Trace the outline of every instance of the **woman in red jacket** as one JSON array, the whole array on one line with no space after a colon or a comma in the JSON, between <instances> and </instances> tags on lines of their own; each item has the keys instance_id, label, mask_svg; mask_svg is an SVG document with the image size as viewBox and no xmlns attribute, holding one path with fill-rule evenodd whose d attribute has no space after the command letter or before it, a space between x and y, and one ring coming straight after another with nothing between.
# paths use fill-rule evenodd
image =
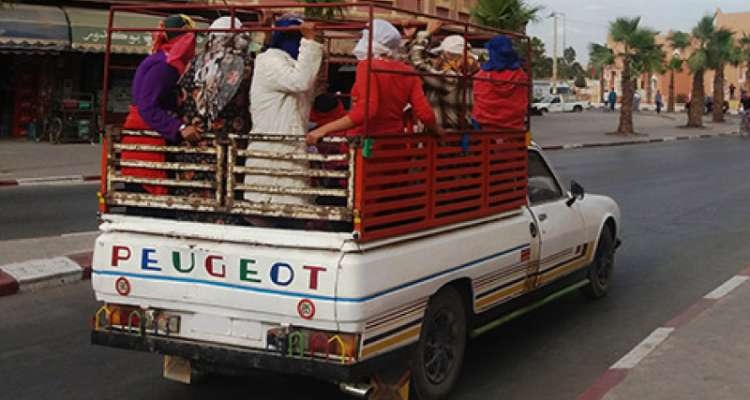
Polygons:
<instances>
[{"instance_id":1,"label":"woman in red jacket","mask_svg":"<svg viewBox=\"0 0 750 400\"><path fill-rule=\"evenodd\" d=\"M410 104L416 116L430 132L442 135L443 131L437 124L435 114L425 96L421 79L415 75L396 74L380 72L371 72L370 79L369 99L367 99L368 45L369 30L364 30L363 35L352 53L361 61L357 64L354 85L351 92L353 103L352 108L347 115L307 133L307 141L311 144L317 143L321 138L334 132L355 128L353 133L374 136L404 132L404 109ZM370 62L373 69L409 72L415 72L412 67L396 58L401 46L401 35L395 27L385 20L375 19L373 25L372 59ZM365 121L367 121L368 131L364 132Z\"/></svg>"},{"instance_id":2,"label":"woman in red jacket","mask_svg":"<svg viewBox=\"0 0 750 400\"><path fill-rule=\"evenodd\" d=\"M495 36L485 45L489 55L489 60L481 66L481 71L476 74L473 84L473 90L474 102L472 116L475 127L486 130L499 129L521 130L525 128L525 118L527 113L529 96L529 76L523 69L521 60L513 48L511 39L506 36Z\"/></svg>"}]
</instances>

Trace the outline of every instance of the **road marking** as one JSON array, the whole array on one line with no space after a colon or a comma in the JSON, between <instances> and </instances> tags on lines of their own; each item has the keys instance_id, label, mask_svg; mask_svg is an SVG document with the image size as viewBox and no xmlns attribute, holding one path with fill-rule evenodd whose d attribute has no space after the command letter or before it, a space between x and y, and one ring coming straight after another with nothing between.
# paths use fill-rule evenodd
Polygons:
<instances>
[{"instance_id":1,"label":"road marking","mask_svg":"<svg viewBox=\"0 0 750 400\"><path fill-rule=\"evenodd\" d=\"M706 299L713 300L717 300L725 296L749 279L750 277L738 275L734 276L712 291L703 297Z\"/></svg>"},{"instance_id":2,"label":"road marking","mask_svg":"<svg viewBox=\"0 0 750 400\"><path fill-rule=\"evenodd\" d=\"M611 369L630 369L636 366L641 361L660 344L669 337L669 336L674 330L674 328L668 327L660 327L655 330L647 337L629 352L614 364L612 365Z\"/></svg>"},{"instance_id":3,"label":"road marking","mask_svg":"<svg viewBox=\"0 0 750 400\"><path fill-rule=\"evenodd\" d=\"M57 176L37 178L21 178L17 180L19 186L41 185L60 184L78 183L82 183L85 181L81 175L71 175L69 176Z\"/></svg>"}]
</instances>

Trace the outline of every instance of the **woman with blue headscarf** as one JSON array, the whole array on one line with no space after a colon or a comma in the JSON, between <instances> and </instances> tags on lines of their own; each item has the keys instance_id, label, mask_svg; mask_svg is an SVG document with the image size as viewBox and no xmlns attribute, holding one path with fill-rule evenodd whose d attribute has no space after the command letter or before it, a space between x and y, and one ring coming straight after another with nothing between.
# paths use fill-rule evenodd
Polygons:
<instances>
[{"instance_id":1,"label":"woman with blue headscarf","mask_svg":"<svg viewBox=\"0 0 750 400\"><path fill-rule=\"evenodd\" d=\"M495 36L485 46L488 52L489 60L481 66L481 70L476 74L473 84L474 105L472 115L474 124L485 130L498 129L512 129L517 130L524 129L529 97L529 77L522 67L522 62L513 47L511 39L506 36Z\"/></svg>"},{"instance_id":2,"label":"woman with blue headscarf","mask_svg":"<svg viewBox=\"0 0 750 400\"><path fill-rule=\"evenodd\" d=\"M303 22L300 18L293 16L285 16L275 21L275 27L291 28L298 27L298 29L278 31L273 33L267 50L257 56L250 93L251 112L253 125L251 133L269 135L295 135L304 136L307 131L309 117L314 96L314 89L323 54L323 45L315 40L314 25ZM309 178L302 176L274 176L246 174L245 183L249 185L304 189L309 187ZM248 150L286 154L305 154L307 147L304 141L296 143L277 141L252 141L248 146ZM308 196L275 194L249 191L243 196L246 200L258 203L297 204L309 204L311 200ZM281 170L305 170L310 167L307 161L254 158L246 160L246 167Z\"/></svg>"}]
</instances>

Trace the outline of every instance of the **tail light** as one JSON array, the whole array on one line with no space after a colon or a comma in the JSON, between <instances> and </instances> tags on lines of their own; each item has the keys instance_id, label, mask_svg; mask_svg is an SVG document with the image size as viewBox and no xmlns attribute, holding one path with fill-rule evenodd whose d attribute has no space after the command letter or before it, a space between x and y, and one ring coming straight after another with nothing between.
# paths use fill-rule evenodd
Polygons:
<instances>
[{"instance_id":1,"label":"tail light","mask_svg":"<svg viewBox=\"0 0 750 400\"><path fill-rule=\"evenodd\" d=\"M312 358L338 361L342 363L351 363L357 360L359 345L359 334L324 331L293 327L280 327L268 330L266 345L268 350L277 352L289 357Z\"/></svg>"},{"instance_id":2,"label":"tail light","mask_svg":"<svg viewBox=\"0 0 750 400\"><path fill-rule=\"evenodd\" d=\"M162 311L146 310L137 307L111 304L105 304L95 314L92 321L92 329L97 330L114 329L119 330L140 332L141 334L150 333L161 335L167 335L179 333L180 327L180 316L168 314Z\"/></svg>"}]
</instances>

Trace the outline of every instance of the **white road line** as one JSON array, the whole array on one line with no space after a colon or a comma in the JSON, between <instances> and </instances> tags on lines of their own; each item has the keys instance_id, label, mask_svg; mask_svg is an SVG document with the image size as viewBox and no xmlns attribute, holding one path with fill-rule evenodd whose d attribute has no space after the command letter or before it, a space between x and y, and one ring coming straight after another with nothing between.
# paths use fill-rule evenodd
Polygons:
<instances>
[{"instance_id":1,"label":"white road line","mask_svg":"<svg viewBox=\"0 0 750 400\"><path fill-rule=\"evenodd\" d=\"M703 297L706 299L713 300L717 300L725 296L749 279L750 277L737 275L738 276L734 276L712 291Z\"/></svg>"},{"instance_id":2,"label":"white road line","mask_svg":"<svg viewBox=\"0 0 750 400\"><path fill-rule=\"evenodd\" d=\"M634 367L669 336L674 330L674 328L668 327L660 327L655 330L647 337L627 354L620 359L616 363L612 365L611 369L630 369Z\"/></svg>"}]
</instances>

